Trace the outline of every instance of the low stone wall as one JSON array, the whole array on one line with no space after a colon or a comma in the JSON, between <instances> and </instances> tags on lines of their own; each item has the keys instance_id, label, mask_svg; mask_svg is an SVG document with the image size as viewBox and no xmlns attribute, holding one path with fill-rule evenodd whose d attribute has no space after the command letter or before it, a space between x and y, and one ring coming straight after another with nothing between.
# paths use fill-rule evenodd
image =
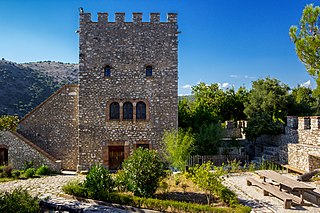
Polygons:
<instances>
[{"instance_id":1,"label":"low stone wall","mask_svg":"<svg viewBox=\"0 0 320 213\"><path fill-rule=\"evenodd\" d=\"M288 161L289 165L294 167L306 171L310 171L314 169L318 166L320 165L320 163L315 164L315 161L319 158L315 157L313 158L317 159L313 161L310 161L310 157L312 159L313 156L317 154L320 155L320 147L316 146L309 145L303 144L288 144Z\"/></svg>"},{"instance_id":2,"label":"low stone wall","mask_svg":"<svg viewBox=\"0 0 320 213\"><path fill-rule=\"evenodd\" d=\"M8 149L8 163L15 169L22 169L25 162L31 162L32 160L34 166L37 167L43 165L48 165L51 170L58 172L60 172L61 168L61 162L54 158L31 142L26 139L22 136L15 132L4 131L0 131L0 146L7 147Z\"/></svg>"}]
</instances>

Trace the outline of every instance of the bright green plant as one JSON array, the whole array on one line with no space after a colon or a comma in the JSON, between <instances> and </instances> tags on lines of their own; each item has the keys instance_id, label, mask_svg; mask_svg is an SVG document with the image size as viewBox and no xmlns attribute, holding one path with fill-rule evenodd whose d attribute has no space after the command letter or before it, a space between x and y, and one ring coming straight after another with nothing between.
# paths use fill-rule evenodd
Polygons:
<instances>
[{"instance_id":1,"label":"bright green plant","mask_svg":"<svg viewBox=\"0 0 320 213\"><path fill-rule=\"evenodd\" d=\"M41 175L39 176L44 175L49 175L50 174L50 170L48 166L46 165L40 165L42 166L38 167L35 173L37 174L35 175Z\"/></svg>"},{"instance_id":2,"label":"bright green plant","mask_svg":"<svg viewBox=\"0 0 320 213\"><path fill-rule=\"evenodd\" d=\"M218 176L216 175L212 172L209 171L212 170L213 165L210 161L206 163L205 163L200 166L201 165L197 165L193 168L192 169L192 181L197 185L203 190L204 190L207 198L208 205L210 205L212 198L213 193L217 184L218 184L219 180L218 181Z\"/></svg>"},{"instance_id":3,"label":"bright green plant","mask_svg":"<svg viewBox=\"0 0 320 213\"><path fill-rule=\"evenodd\" d=\"M163 139L164 145L165 143L166 153L166 159L170 162L172 166L180 170L180 171L184 171L187 165L187 162L193 149L194 142L194 138L190 131L190 130L185 132L185 131L180 128L178 131L166 132L165 133Z\"/></svg>"},{"instance_id":4,"label":"bright green plant","mask_svg":"<svg viewBox=\"0 0 320 213\"><path fill-rule=\"evenodd\" d=\"M12 173L12 177L17 178L19 178L21 174L21 171L19 170L13 170Z\"/></svg>"},{"instance_id":5,"label":"bright green plant","mask_svg":"<svg viewBox=\"0 0 320 213\"><path fill-rule=\"evenodd\" d=\"M158 153L156 151L139 148L134 151L132 155L125 160L122 165L126 175L127 180L127 184L128 190L133 192L135 196L144 197L148 197L152 196L155 192L161 179L165 177L164 165L160 158Z\"/></svg>"},{"instance_id":6,"label":"bright green plant","mask_svg":"<svg viewBox=\"0 0 320 213\"><path fill-rule=\"evenodd\" d=\"M118 170L116 174L114 182L115 182L115 186L117 190L117 191L122 192L127 191L127 180L126 176L125 171L121 170Z\"/></svg>"},{"instance_id":7,"label":"bright green plant","mask_svg":"<svg viewBox=\"0 0 320 213\"><path fill-rule=\"evenodd\" d=\"M114 187L114 182L110 174L109 170L108 170L102 165L93 165L90 169L90 170L85 179L83 186L88 189L89 192L95 193L103 191L110 192L112 192Z\"/></svg>"},{"instance_id":8,"label":"bright green plant","mask_svg":"<svg viewBox=\"0 0 320 213\"><path fill-rule=\"evenodd\" d=\"M19 122L18 116L1 115L0 118L0 131L11 130L15 130Z\"/></svg>"},{"instance_id":9,"label":"bright green plant","mask_svg":"<svg viewBox=\"0 0 320 213\"><path fill-rule=\"evenodd\" d=\"M9 192L1 193L0 194L0 212L9 213L38 213L40 212L39 199L36 197L32 197L31 194L30 196L26 190L18 189L14 189L14 191L10 193Z\"/></svg>"},{"instance_id":10,"label":"bright green plant","mask_svg":"<svg viewBox=\"0 0 320 213\"><path fill-rule=\"evenodd\" d=\"M34 176L36 171L34 168L28 168L28 169L24 171L23 175L27 178L30 178Z\"/></svg>"}]
</instances>

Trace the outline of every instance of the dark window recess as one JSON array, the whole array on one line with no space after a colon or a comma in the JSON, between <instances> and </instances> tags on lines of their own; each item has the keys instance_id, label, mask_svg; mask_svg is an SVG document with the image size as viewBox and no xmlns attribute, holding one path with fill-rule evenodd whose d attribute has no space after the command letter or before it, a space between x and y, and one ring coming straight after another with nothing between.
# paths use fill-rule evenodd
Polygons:
<instances>
[{"instance_id":1,"label":"dark window recess","mask_svg":"<svg viewBox=\"0 0 320 213\"><path fill-rule=\"evenodd\" d=\"M120 117L120 108L119 103L115 102L114 102L110 104L110 119L119 119Z\"/></svg>"},{"instance_id":2,"label":"dark window recess","mask_svg":"<svg viewBox=\"0 0 320 213\"><path fill-rule=\"evenodd\" d=\"M152 76L152 66L147 66L146 69L146 76L148 77Z\"/></svg>"},{"instance_id":3,"label":"dark window recess","mask_svg":"<svg viewBox=\"0 0 320 213\"><path fill-rule=\"evenodd\" d=\"M125 102L123 106L123 119L133 119L133 106L131 102Z\"/></svg>"},{"instance_id":4,"label":"dark window recess","mask_svg":"<svg viewBox=\"0 0 320 213\"><path fill-rule=\"evenodd\" d=\"M136 108L136 119L146 119L146 104L143 102L141 101L137 103Z\"/></svg>"},{"instance_id":5,"label":"dark window recess","mask_svg":"<svg viewBox=\"0 0 320 213\"><path fill-rule=\"evenodd\" d=\"M110 66L106 66L104 69L104 76L106 77L110 77L111 75L111 67Z\"/></svg>"},{"instance_id":6,"label":"dark window recess","mask_svg":"<svg viewBox=\"0 0 320 213\"><path fill-rule=\"evenodd\" d=\"M8 165L8 149L4 148L0 148L0 166L4 165Z\"/></svg>"},{"instance_id":7,"label":"dark window recess","mask_svg":"<svg viewBox=\"0 0 320 213\"><path fill-rule=\"evenodd\" d=\"M137 144L136 147L137 148L149 149L149 144Z\"/></svg>"}]
</instances>

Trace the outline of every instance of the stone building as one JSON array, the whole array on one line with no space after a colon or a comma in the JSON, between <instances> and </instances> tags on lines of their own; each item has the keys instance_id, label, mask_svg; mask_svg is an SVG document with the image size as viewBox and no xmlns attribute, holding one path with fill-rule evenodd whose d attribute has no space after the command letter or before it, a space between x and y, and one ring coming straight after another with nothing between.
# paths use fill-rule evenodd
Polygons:
<instances>
[{"instance_id":1,"label":"stone building","mask_svg":"<svg viewBox=\"0 0 320 213\"><path fill-rule=\"evenodd\" d=\"M142 22L142 13L133 13L132 23L125 21L125 13L115 13L115 22L108 21L108 13L98 13L98 22L91 21L91 13L80 13L79 42L79 85L66 85L24 117L19 124L17 133L4 132L5 137L0 137L0 152L7 156L7 161L17 167L21 167L23 161L32 160L38 164L51 160L52 167L79 171L88 169L91 165L99 163L106 165L110 169L116 169L120 167L121 163L132 151L138 147L160 150L162 146L161 141L164 131L178 128L178 36L177 15L169 12L166 22L161 22L159 13L150 13L150 21ZM36 150L37 154L24 159L25 153L29 149ZM17 161L16 155L21 156Z\"/></svg>"}]
</instances>

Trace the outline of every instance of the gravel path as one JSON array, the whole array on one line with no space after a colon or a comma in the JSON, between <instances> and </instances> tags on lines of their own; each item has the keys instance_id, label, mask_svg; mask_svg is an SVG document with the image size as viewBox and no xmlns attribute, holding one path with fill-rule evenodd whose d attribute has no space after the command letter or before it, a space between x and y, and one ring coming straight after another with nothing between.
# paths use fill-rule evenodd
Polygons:
<instances>
[{"instance_id":1,"label":"gravel path","mask_svg":"<svg viewBox=\"0 0 320 213\"><path fill-rule=\"evenodd\" d=\"M262 190L255 186L247 186L246 181L246 177L253 176L253 173L249 173L236 174L232 174L225 178L224 184L236 193L242 204L252 207L252 212L257 213L286 212L290 213L311 212L320 212L320 207L315 205L308 204L310 205L298 206L294 206L290 209L283 209L283 202L277 198L269 196L263 196ZM315 186L318 188L319 190L319 186ZM287 174L288 176L292 175Z\"/></svg>"},{"instance_id":2,"label":"gravel path","mask_svg":"<svg viewBox=\"0 0 320 213\"><path fill-rule=\"evenodd\" d=\"M64 194L61 187L71 180L80 180L80 181L84 180L85 176L81 175L57 175L55 176L50 176L38 178L34 178L25 180L19 180L1 183L0 184L0 191L11 191L15 189L20 187L29 191L29 193L35 196L38 196L43 199L49 197L48 202L57 205L62 205L77 209L82 209L84 213L93 213L104 212L117 213L132 212L130 211L116 208L107 206L100 205L96 203L92 202L88 203L86 202L82 202L72 199L68 199L60 196Z\"/></svg>"}]
</instances>

